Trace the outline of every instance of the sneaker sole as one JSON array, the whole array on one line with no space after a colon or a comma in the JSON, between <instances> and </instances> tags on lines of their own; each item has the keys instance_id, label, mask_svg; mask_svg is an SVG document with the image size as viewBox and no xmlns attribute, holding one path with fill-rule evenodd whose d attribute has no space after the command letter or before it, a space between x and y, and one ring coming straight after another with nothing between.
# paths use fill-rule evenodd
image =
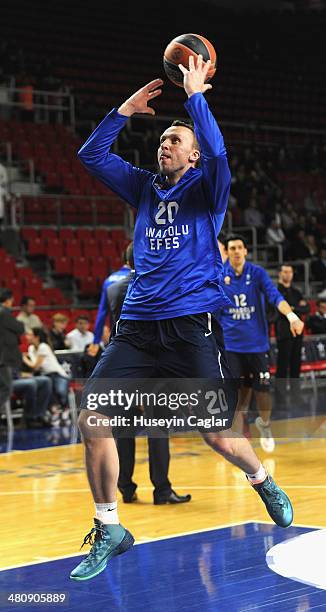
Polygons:
<instances>
[{"instance_id":1,"label":"sneaker sole","mask_svg":"<svg viewBox=\"0 0 326 612\"><path fill-rule=\"evenodd\" d=\"M84 581L89 580L95 577L105 570L108 562L114 557L124 553L132 547L134 543L134 539L130 532L126 530L124 537L120 544L110 553L107 558L103 560L99 567L91 574L82 577L74 576L70 575L70 579L77 581Z\"/></svg>"}]
</instances>

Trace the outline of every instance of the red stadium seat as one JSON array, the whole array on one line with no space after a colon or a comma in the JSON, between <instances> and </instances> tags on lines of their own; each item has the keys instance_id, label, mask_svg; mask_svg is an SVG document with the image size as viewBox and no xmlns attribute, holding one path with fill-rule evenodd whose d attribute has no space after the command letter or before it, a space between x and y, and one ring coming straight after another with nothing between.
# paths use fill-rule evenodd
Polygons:
<instances>
[{"instance_id":1,"label":"red stadium seat","mask_svg":"<svg viewBox=\"0 0 326 612\"><path fill-rule=\"evenodd\" d=\"M81 257L82 255L81 245L79 241L75 239L70 241L66 241L64 251L65 249L65 255L69 257Z\"/></svg>"}]
</instances>

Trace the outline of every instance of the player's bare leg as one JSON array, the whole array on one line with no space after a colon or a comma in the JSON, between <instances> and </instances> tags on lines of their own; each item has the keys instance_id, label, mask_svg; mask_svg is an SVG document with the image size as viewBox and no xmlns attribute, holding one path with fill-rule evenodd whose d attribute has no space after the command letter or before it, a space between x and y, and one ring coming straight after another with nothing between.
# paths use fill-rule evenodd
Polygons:
<instances>
[{"instance_id":1,"label":"player's bare leg","mask_svg":"<svg viewBox=\"0 0 326 612\"><path fill-rule=\"evenodd\" d=\"M266 452L273 452L275 447L275 443L271 429L270 421L272 410L272 399L269 391L259 391L255 390L255 394L257 409L259 416L255 422L256 426L260 433L260 442L262 449Z\"/></svg>"},{"instance_id":2,"label":"player's bare leg","mask_svg":"<svg viewBox=\"0 0 326 612\"><path fill-rule=\"evenodd\" d=\"M233 423L232 430L241 434L248 438L251 437L247 417L249 409L252 396L252 388L245 386L240 386L239 393L238 404L235 417Z\"/></svg>"},{"instance_id":3,"label":"player's bare leg","mask_svg":"<svg viewBox=\"0 0 326 612\"><path fill-rule=\"evenodd\" d=\"M132 536L119 522L117 508L117 484L119 472L119 460L116 445L110 428L102 426L91 427L88 423L89 411L82 410L78 422L85 448L85 457L88 480L96 507L96 516L93 529L85 536L83 545L88 543L92 545L91 551L71 573L69 578L79 581L91 579L103 571L111 558L124 552L132 546L134 541ZM95 419L104 418L101 414L92 411L91 416Z\"/></svg>"},{"instance_id":4,"label":"player's bare leg","mask_svg":"<svg viewBox=\"0 0 326 612\"><path fill-rule=\"evenodd\" d=\"M260 496L264 503L269 514L275 523L282 527L287 527L292 523L293 517L293 511L291 503L285 492L281 490L267 473L254 451L249 441L245 438L232 430L202 433L205 442L216 452L223 456L227 461L241 469L245 474L250 483Z\"/></svg>"},{"instance_id":5,"label":"player's bare leg","mask_svg":"<svg viewBox=\"0 0 326 612\"><path fill-rule=\"evenodd\" d=\"M102 428L96 427L89 427L87 424L88 411L83 410L80 415L78 424L82 435L85 449L85 461L88 480L95 504L102 504L116 502L117 494L117 485L119 473L119 459L115 441L109 427ZM104 418L101 414L92 411L92 416L99 418Z\"/></svg>"}]
</instances>

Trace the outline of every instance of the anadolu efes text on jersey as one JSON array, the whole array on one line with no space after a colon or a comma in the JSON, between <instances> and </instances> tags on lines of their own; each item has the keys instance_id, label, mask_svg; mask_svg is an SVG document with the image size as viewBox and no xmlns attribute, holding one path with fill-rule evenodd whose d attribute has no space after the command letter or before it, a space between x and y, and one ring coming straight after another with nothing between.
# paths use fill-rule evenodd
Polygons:
<instances>
[{"instance_id":1,"label":"anadolu efes text on jersey","mask_svg":"<svg viewBox=\"0 0 326 612\"><path fill-rule=\"evenodd\" d=\"M134 237L135 276L129 287L120 318L131 319L162 319L213 311L230 304L220 284L220 278L223 267L217 241L227 207L231 178L222 135L203 95L197 92L188 99L185 106L194 123L196 136L201 150L201 168L190 168L174 186L169 185L163 176L137 168L110 152L110 147L129 118L114 110L103 120L79 151L78 156L90 172L126 201L137 209Z\"/></svg>"},{"instance_id":2,"label":"anadolu efes text on jersey","mask_svg":"<svg viewBox=\"0 0 326 612\"><path fill-rule=\"evenodd\" d=\"M266 315L265 300L276 307L284 298L272 282L266 271L261 267L246 261L241 275L237 275L228 261L224 266L224 275L222 279L226 293L233 304L214 314L223 328L225 346L228 351L243 353L249 353L264 352L269 350L268 328Z\"/></svg>"}]
</instances>

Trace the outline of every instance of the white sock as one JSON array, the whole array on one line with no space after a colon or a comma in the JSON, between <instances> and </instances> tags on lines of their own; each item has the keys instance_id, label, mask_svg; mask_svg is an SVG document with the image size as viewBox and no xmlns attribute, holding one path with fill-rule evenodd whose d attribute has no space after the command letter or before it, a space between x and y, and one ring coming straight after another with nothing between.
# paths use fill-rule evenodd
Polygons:
<instances>
[{"instance_id":1,"label":"white sock","mask_svg":"<svg viewBox=\"0 0 326 612\"><path fill-rule=\"evenodd\" d=\"M119 521L117 507L117 501L113 502L107 503L95 503L96 517L100 521L105 524L119 524Z\"/></svg>"},{"instance_id":2,"label":"white sock","mask_svg":"<svg viewBox=\"0 0 326 612\"><path fill-rule=\"evenodd\" d=\"M247 472L246 476L247 476L249 481L253 484L257 484L261 483L265 480L267 476L267 472L262 464L260 464L260 466L258 470L255 474L248 474Z\"/></svg>"}]
</instances>

